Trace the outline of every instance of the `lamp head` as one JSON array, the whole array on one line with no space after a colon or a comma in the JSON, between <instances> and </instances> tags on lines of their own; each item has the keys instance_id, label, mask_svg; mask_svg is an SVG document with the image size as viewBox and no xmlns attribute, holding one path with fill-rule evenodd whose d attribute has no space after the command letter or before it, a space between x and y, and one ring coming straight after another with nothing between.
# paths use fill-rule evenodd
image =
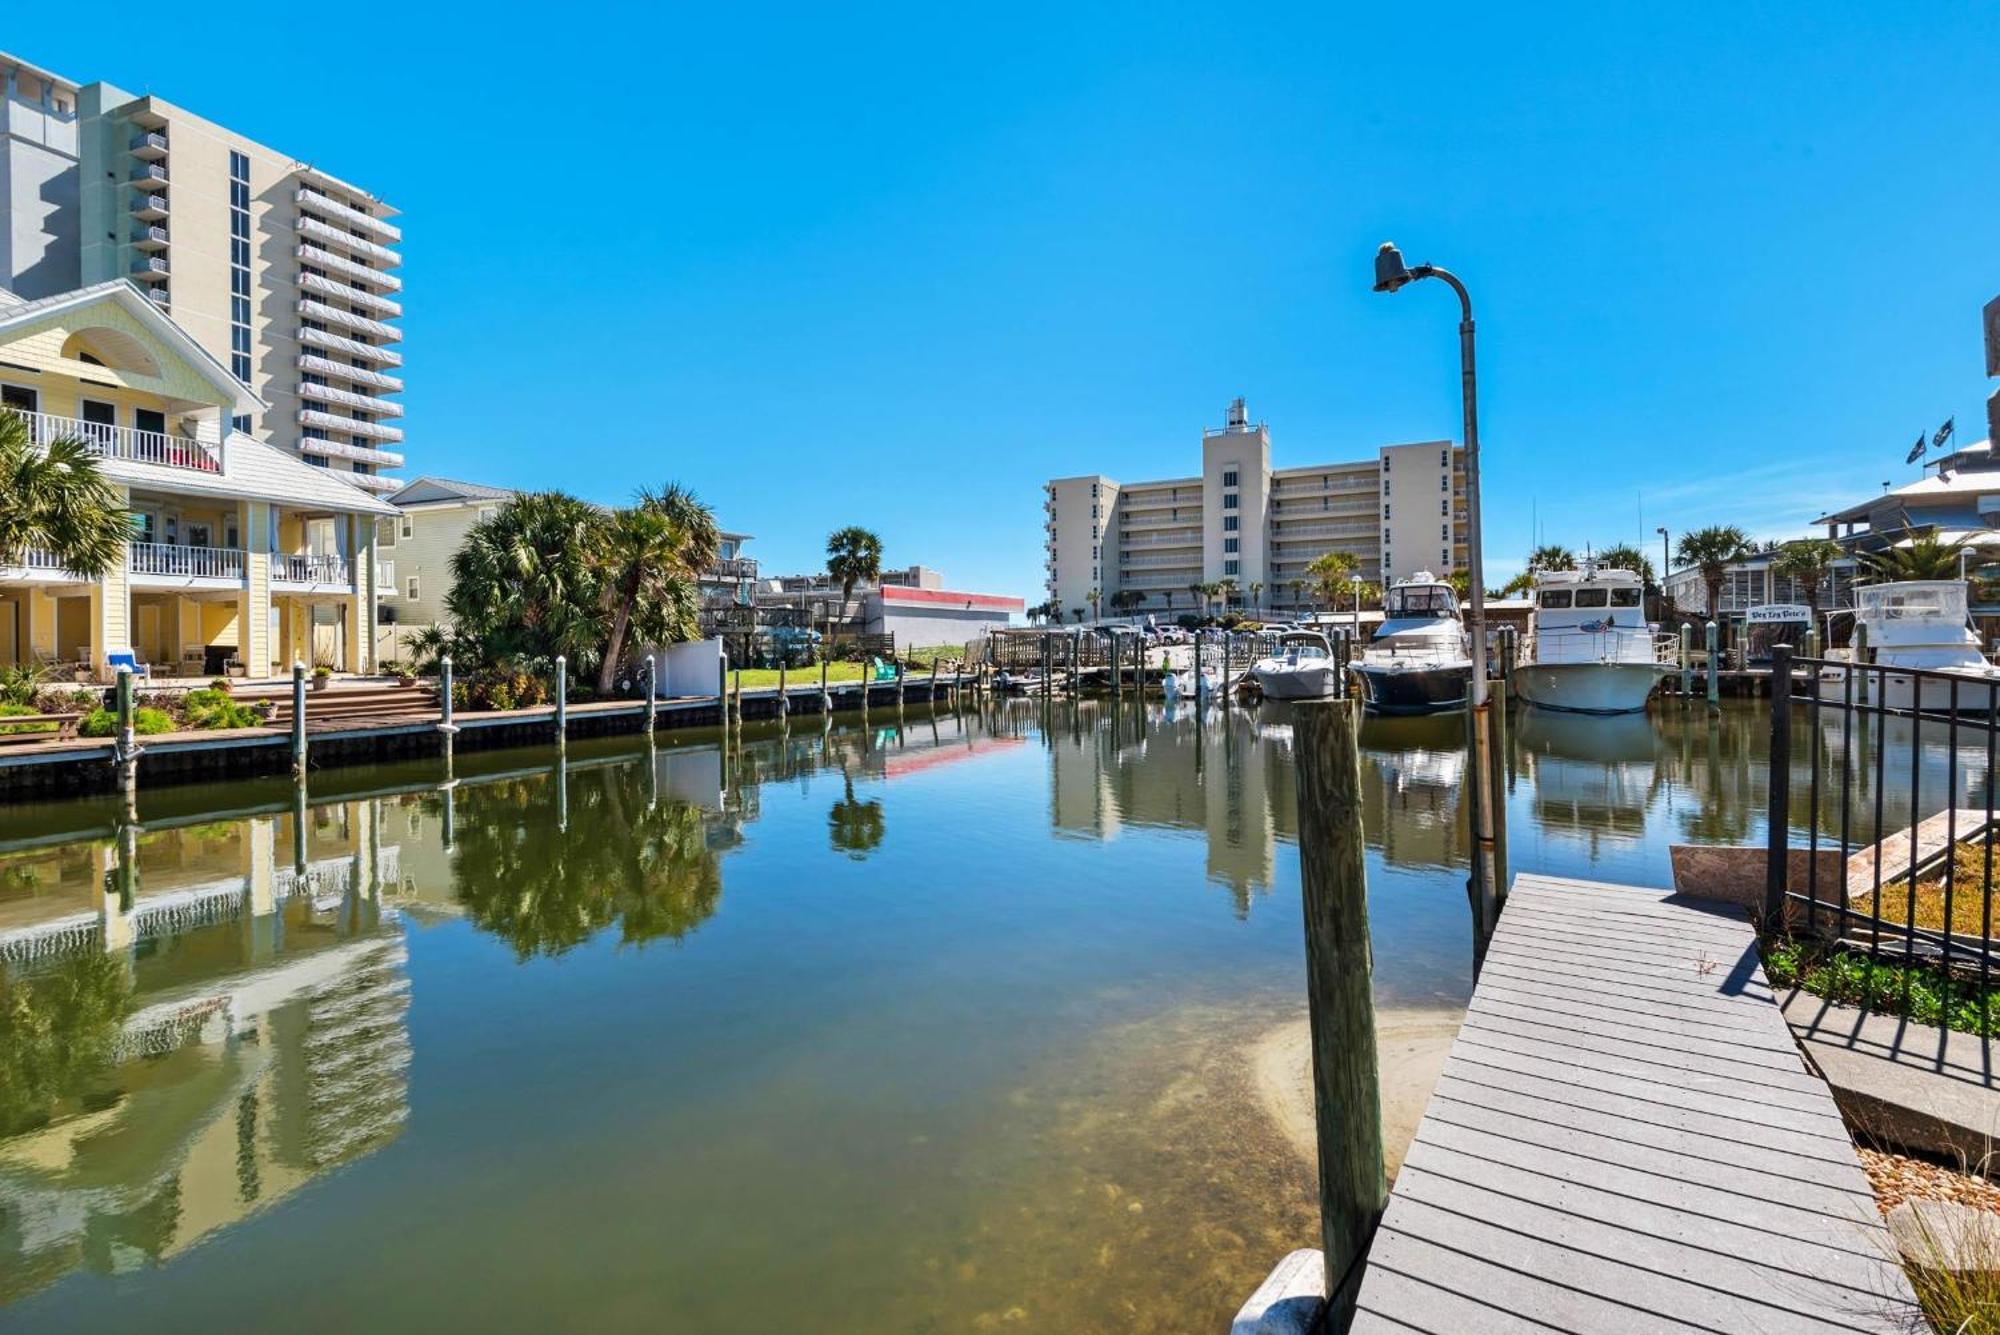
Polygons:
<instances>
[{"instance_id":1,"label":"lamp head","mask_svg":"<svg viewBox=\"0 0 2000 1335\"><path fill-rule=\"evenodd\" d=\"M1375 262L1375 282L1372 290L1379 292L1394 292L1412 280L1412 276L1406 266L1400 251L1393 242L1385 242L1379 247Z\"/></svg>"}]
</instances>

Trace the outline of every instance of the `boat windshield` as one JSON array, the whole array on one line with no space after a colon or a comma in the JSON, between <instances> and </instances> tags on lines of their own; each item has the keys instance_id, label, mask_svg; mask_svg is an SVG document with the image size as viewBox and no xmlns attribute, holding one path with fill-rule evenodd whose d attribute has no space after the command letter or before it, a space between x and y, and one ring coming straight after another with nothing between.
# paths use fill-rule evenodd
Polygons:
<instances>
[{"instance_id":1,"label":"boat windshield","mask_svg":"<svg viewBox=\"0 0 2000 1335\"><path fill-rule=\"evenodd\" d=\"M1946 583L1892 584L1860 586L1854 590L1860 618L1873 622L1912 620L1963 622L1968 614L1964 585Z\"/></svg>"},{"instance_id":2,"label":"boat windshield","mask_svg":"<svg viewBox=\"0 0 2000 1335\"><path fill-rule=\"evenodd\" d=\"M1385 597L1385 617L1392 618L1427 616L1454 616L1457 610L1455 598L1451 589L1444 585L1416 585L1405 587L1392 587Z\"/></svg>"}]
</instances>

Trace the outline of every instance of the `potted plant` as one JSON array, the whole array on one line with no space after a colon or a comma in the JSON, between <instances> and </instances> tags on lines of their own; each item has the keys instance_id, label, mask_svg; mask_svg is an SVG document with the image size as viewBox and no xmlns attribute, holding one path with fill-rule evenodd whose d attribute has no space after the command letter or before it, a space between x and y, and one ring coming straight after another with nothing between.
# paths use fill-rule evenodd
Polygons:
<instances>
[{"instance_id":1,"label":"potted plant","mask_svg":"<svg viewBox=\"0 0 2000 1335\"><path fill-rule=\"evenodd\" d=\"M324 663L316 663L312 670L312 686L315 691L325 689L332 672L331 665Z\"/></svg>"}]
</instances>

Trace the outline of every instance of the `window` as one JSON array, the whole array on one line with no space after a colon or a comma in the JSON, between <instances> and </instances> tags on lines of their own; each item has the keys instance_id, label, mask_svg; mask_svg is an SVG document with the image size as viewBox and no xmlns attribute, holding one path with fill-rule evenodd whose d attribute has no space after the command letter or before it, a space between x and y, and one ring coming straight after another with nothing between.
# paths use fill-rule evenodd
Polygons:
<instances>
[{"instance_id":1,"label":"window","mask_svg":"<svg viewBox=\"0 0 2000 1335\"><path fill-rule=\"evenodd\" d=\"M1448 542L1451 536L1448 525L1441 525L1441 541Z\"/></svg>"},{"instance_id":2,"label":"window","mask_svg":"<svg viewBox=\"0 0 2000 1335\"><path fill-rule=\"evenodd\" d=\"M1440 515L1449 517L1449 499L1440 501Z\"/></svg>"},{"instance_id":3,"label":"window","mask_svg":"<svg viewBox=\"0 0 2000 1335\"><path fill-rule=\"evenodd\" d=\"M1386 521L1391 518L1391 509L1390 505L1385 503L1383 507L1383 517Z\"/></svg>"},{"instance_id":4,"label":"window","mask_svg":"<svg viewBox=\"0 0 2000 1335\"><path fill-rule=\"evenodd\" d=\"M1451 562L1450 554L1448 550L1441 550L1440 557L1440 565L1447 570L1450 568Z\"/></svg>"},{"instance_id":5,"label":"window","mask_svg":"<svg viewBox=\"0 0 2000 1335\"><path fill-rule=\"evenodd\" d=\"M1385 497L1391 495L1391 483L1390 479L1385 478L1382 483L1381 489L1382 493Z\"/></svg>"},{"instance_id":6,"label":"window","mask_svg":"<svg viewBox=\"0 0 2000 1335\"><path fill-rule=\"evenodd\" d=\"M1570 590L1560 589L1544 589L1538 594L1537 603L1542 609L1565 609L1571 607L1572 597Z\"/></svg>"},{"instance_id":7,"label":"window","mask_svg":"<svg viewBox=\"0 0 2000 1335\"><path fill-rule=\"evenodd\" d=\"M1239 474L1237 469L1232 468L1224 471L1223 475L1222 484L1225 488L1233 488L1239 486Z\"/></svg>"},{"instance_id":8,"label":"window","mask_svg":"<svg viewBox=\"0 0 2000 1335\"><path fill-rule=\"evenodd\" d=\"M231 422L231 430L235 432L248 435L252 430L252 416L248 414L232 415Z\"/></svg>"},{"instance_id":9,"label":"window","mask_svg":"<svg viewBox=\"0 0 2000 1335\"><path fill-rule=\"evenodd\" d=\"M1239 528L1239 516L1235 515L1225 515L1223 518L1223 529L1226 531L1237 531Z\"/></svg>"},{"instance_id":10,"label":"window","mask_svg":"<svg viewBox=\"0 0 2000 1335\"><path fill-rule=\"evenodd\" d=\"M1240 539L1233 537L1224 539L1224 552L1230 554L1238 553Z\"/></svg>"},{"instance_id":11,"label":"window","mask_svg":"<svg viewBox=\"0 0 2000 1335\"><path fill-rule=\"evenodd\" d=\"M409 576L406 581L406 597L411 600L418 600L420 597L418 576Z\"/></svg>"},{"instance_id":12,"label":"window","mask_svg":"<svg viewBox=\"0 0 2000 1335\"><path fill-rule=\"evenodd\" d=\"M1601 608L1608 605L1608 591L1601 588L1580 588L1575 591L1574 605L1579 608Z\"/></svg>"},{"instance_id":13,"label":"window","mask_svg":"<svg viewBox=\"0 0 2000 1335\"><path fill-rule=\"evenodd\" d=\"M230 194L229 199L229 225L231 240L231 371L235 378L247 384L252 376L250 313L250 244L250 213L249 159L246 154L231 150L229 157Z\"/></svg>"},{"instance_id":14,"label":"window","mask_svg":"<svg viewBox=\"0 0 2000 1335\"><path fill-rule=\"evenodd\" d=\"M1441 450L1440 467L1448 470L1450 466L1450 448Z\"/></svg>"},{"instance_id":15,"label":"window","mask_svg":"<svg viewBox=\"0 0 2000 1335\"><path fill-rule=\"evenodd\" d=\"M1224 573L1228 576L1235 576L1240 574L1239 561L1235 560L1226 560L1224 563Z\"/></svg>"},{"instance_id":16,"label":"window","mask_svg":"<svg viewBox=\"0 0 2000 1335\"><path fill-rule=\"evenodd\" d=\"M386 520L380 520L377 526L377 542L379 547L392 548L397 545L397 527L394 521Z\"/></svg>"},{"instance_id":17,"label":"window","mask_svg":"<svg viewBox=\"0 0 2000 1335\"><path fill-rule=\"evenodd\" d=\"M1230 510L1238 509L1239 494L1235 492L1226 492L1223 497L1223 505L1225 509Z\"/></svg>"},{"instance_id":18,"label":"window","mask_svg":"<svg viewBox=\"0 0 2000 1335\"><path fill-rule=\"evenodd\" d=\"M1450 488L1450 478L1448 473L1440 476L1440 491L1449 492Z\"/></svg>"},{"instance_id":19,"label":"window","mask_svg":"<svg viewBox=\"0 0 2000 1335\"><path fill-rule=\"evenodd\" d=\"M1611 590L1611 607L1632 608L1640 606L1641 600L1641 590L1630 587L1619 587Z\"/></svg>"}]
</instances>

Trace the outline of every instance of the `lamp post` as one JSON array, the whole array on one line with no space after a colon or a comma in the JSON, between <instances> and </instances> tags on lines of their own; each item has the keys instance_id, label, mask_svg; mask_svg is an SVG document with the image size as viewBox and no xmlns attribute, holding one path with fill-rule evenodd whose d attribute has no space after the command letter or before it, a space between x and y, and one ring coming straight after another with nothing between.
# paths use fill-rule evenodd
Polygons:
<instances>
[{"instance_id":1,"label":"lamp post","mask_svg":"<svg viewBox=\"0 0 2000 1335\"><path fill-rule=\"evenodd\" d=\"M1662 541L1663 562L1659 574L1659 579L1662 595L1664 595L1665 580L1670 570L1671 562L1669 532L1665 526L1655 528Z\"/></svg>"},{"instance_id":2,"label":"lamp post","mask_svg":"<svg viewBox=\"0 0 2000 1335\"><path fill-rule=\"evenodd\" d=\"M1967 560L1978 556L1978 550L1970 545L1966 545L1959 551L1959 578L1962 583L1967 577Z\"/></svg>"},{"instance_id":3,"label":"lamp post","mask_svg":"<svg viewBox=\"0 0 2000 1335\"><path fill-rule=\"evenodd\" d=\"M1492 733L1488 684L1477 415L1474 323L1471 299L1465 285L1449 271L1428 263L1409 268L1393 242L1382 243L1375 259L1374 291L1392 293L1413 281L1432 278L1443 281L1457 294L1461 306L1460 337L1463 427L1466 481L1471 676L1469 701L1475 753L1472 757L1477 796L1472 808L1473 874L1482 935L1491 934L1505 889L1495 843L1495 815L1501 811L1489 773L1483 772L1481 747L1490 752ZM1483 957L1483 939L1478 952Z\"/></svg>"}]
</instances>

